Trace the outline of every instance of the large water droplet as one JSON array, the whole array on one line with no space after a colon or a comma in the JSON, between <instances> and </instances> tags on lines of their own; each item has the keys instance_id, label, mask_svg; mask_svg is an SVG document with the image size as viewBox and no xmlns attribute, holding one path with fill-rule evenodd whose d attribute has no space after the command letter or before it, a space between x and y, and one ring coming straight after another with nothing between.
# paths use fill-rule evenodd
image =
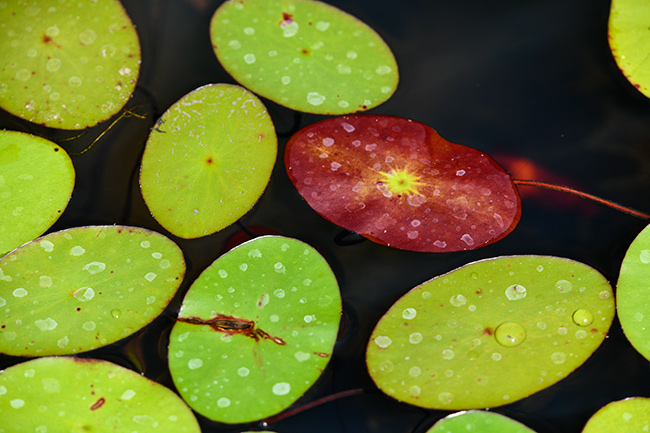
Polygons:
<instances>
[{"instance_id":1,"label":"large water droplet","mask_svg":"<svg viewBox=\"0 0 650 433\"><path fill-rule=\"evenodd\" d=\"M585 309L578 309L573 313L572 318L574 323L579 326L590 326L594 319L593 314L589 311Z\"/></svg>"},{"instance_id":2,"label":"large water droplet","mask_svg":"<svg viewBox=\"0 0 650 433\"><path fill-rule=\"evenodd\" d=\"M121 314L121 311L118 309L113 309L111 312L111 316L116 319L120 318Z\"/></svg>"},{"instance_id":3,"label":"large water droplet","mask_svg":"<svg viewBox=\"0 0 650 433\"><path fill-rule=\"evenodd\" d=\"M505 293L506 297L510 300L518 300L522 299L526 297L527 291L525 287L521 285L517 284L516 284L509 286L505 291Z\"/></svg>"},{"instance_id":4,"label":"large water droplet","mask_svg":"<svg viewBox=\"0 0 650 433\"><path fill-rule=\"evenodd\" d=\"M516 346L520 344L525 340L526 336L526 331L524 327L520 324L515 322L505 322L498 326L495 332L495 337L498 343L503 346L508 347L512 347Z\"/></svg>"}]
</instances>

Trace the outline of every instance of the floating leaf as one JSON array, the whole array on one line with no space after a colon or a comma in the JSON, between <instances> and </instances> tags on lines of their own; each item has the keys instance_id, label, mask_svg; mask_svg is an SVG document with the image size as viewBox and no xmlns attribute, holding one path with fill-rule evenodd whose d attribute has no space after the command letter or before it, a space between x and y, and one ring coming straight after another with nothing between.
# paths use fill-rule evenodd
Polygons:
<instances>
[{"instance_id":1,"label":"floating leaf","mask_svg":"<svg viewBox=\"0 0 650 433\"><path fill-rule=\"evenodd\" d=\"M536 433L524 425L507 417L494 412L478 411L468 411L459 413L452 414L438 421L427 433L465 433L468 431L476 431L482 433Z\"/></svg>"},{"instance_id":2,"label":"floating leaf","mask_svg":"<svg viewBox=\"0 0 650 433\"><path fill-rule=\"evenodd\" d=\"M150 431L162 433L200 433L200 427L192 412L177 395L170 390L130 370L103 360L66 357L51 357L32 360L8 368L0 373L0 431L13 432L82 432L91 431L96 433Z\"/></svg>"},{"instance_id":3,"label":"floating leaf","mask_svg":"<svg viewBox=\"0 0 650 433\"><path fill-rule=\"evenodd\" d=\"M121 109L133 93L139 73L140 61L140 47L136 31L118 0L58 2L54 8L50 0L3 2L0 13L4 37L0 39L0 49L4 58L0 72L0 107L21 118L50 127L64 129L84 129L109 118Z\"/></svg>"},{"instance_id":4,"label":"floating leaf","mask_svg":"<svg viewBox=\"0 0 650 433\"><path fill-rule=\"evenodd\" d=\"M648 283L650 276L650 224L637 236L628 249L622 263L617 286L617 306L618 316L625 335L637 351L643 355L646 359L650 359L650 329L648 329L650 322L650 287Z\"/></svg>"},{"instance_id":5,"label":"floating leaf","mask_svg":"<svg viewBox=\"0 0 650 433\"><path fill-rule=\"evenodd\" d=\"M45 139L24 133L4 130L0 132L0 198L2 202L0 209L0 256L17 247L43 234L59 217L66 207L71 196L75 180L75 170L67 153L59 146Z\"/></svg>"},{"instance_id":6,"label":"floating leaf","mask_svg":"<svg viewBox=\"0 0 650 433\"><path fill-rule=\"evenodd\" d=\"M422 407L441 409L469 409L499 406L516 401L558 382L582 364L603 341L614 316L614 301L611 287L601 274L584 264L562 258L539 256L509 256L474 262L419 285L400 298L380 320L373 332L367 348L367 363L371 377L382 391L398 400Z\"/></svg>"},{"instance_id":7,"label":"floating leaf","mask_svg":"<svg viewBox=\"0 0 650 433\"><path fill-rule=\"evenodd\" d=\"M634 433L650 431L650 399L646 398L636 397L613 402L602 408L591 417L583 429L582 433Z\"/></svg>"},{"instance_id":8,"label":"floating leaf","mask_svg":"<svg viewBox=\"0 0 650 433\"><path fill-rule=\"evenodd\" d=\"M27 244L0 258L0 353L18 356L37 356L70 354L98 348L129 336L150 322L161 313L173 297L183 278L185 267L182 252L171 240L157 233L138 228L122 226L89 226L69 229L49 234Z\"/></svg>"},{"instance_id":9,"label":"floating leaf","mask_svg":"<svg viewBox=\"0 0 650 433\"><path fill-rule=\"evenodd\" d=\"M232 224L248 211L260 197L270 178L277 154L277 139L272 121L260 100L244 88L225 84L205 85L186 95L174 104L164 113L148 139L143 157L140 178L142 194L151 213L163 227L175 235L184 238L194 238L209 235Z\"/></svg>"},{"instance_id":10,"label":"floating leaf","mask_svg":"<svg viewBox=\"0 0 650 433\"><path fill-rule=\"evenodd\" d=\"M650 60L647 55L650 50L649 38L650 34L649 20L650 14L650 4L645 0L612 0L608 28L608 32L610 48L618 66L627 79L642 93L647 97L650 97Z\"/></svg>"},{"instance_id":11,"label":"floating leaf","mask_svg":"<svg viewBox=\"0 0 650 433\"><path fill-rule=\"evenodd\" d=\"M397 64L390 49L376 32L355 18L327 4L309 0L249 0L244 1L226 1L217 10L211 22L211 38L216 55L223 66L238 82L262 96L295 110L320 114L343 114L366 110L385 102L395 91L398 81Z\"/></svg>"},{"instance_id":12,"label":"floating leaf","mask_svg":"<svg viewBox=\"0 0 650 433\"><path fill-rule=\"evenodd\" d=\"M228 423L241 423L261 419L284 410L300 397L320 375L329 360L338 331L341 309L341 302L336 279L326 261L311 247L297 240L278 236L263 236L240 245L218 259L203 272L190 288L183 302L178 320L171 332L169 350L169 366L174 382L181 395L195 411L213 420Z\"/></svg>"},{"instance_id":13,"label":"floating leaf","mask_svg":"<svg viewBox=\"0 0 650 433\"><path fill-rule=\"evenodd\" d=\"M509 234L520 220L521 205L516 188L508 174L490 157L472 148L448 142L426 125L398 117L370 115L357 115L329 119L307 126L291 137L286 147L285 162L288 174L298 191L311 207L328 220L378 243L401 249L425 252L447 252L477 248L495 242Z\"/></svg>"}]
</instances>

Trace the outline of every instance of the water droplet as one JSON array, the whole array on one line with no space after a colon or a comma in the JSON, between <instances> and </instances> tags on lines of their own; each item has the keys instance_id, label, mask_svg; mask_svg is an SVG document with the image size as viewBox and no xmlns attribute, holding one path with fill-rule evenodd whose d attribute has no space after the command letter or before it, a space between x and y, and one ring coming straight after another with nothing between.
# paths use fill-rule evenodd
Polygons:
<instances>
[{"instance_id":1,"label":"water droplet","mask_svg":"<svg viewBox=\"0 0 650 433\"><path fill-rule=\"evenodd\" d=\"M309 92L307 96L307 100L309 104L316 106L320 105L324 103L326 98L325 96L320 94L317 92Z\"/></svg>"},{"instance_id":2,"label":"water droplet","mask_svg":"<svg viewBox=\"0 0 650 433\"><path fill-rule=\"evenodd\" d=\"M417 332L410 334L409 339L410 343L415 344L416 344L420 343L423 339L423 337L421 333Z\"/></svg>"},{"instance_id":3,"label":"water droplet","mask_svg":"<svg viewBox=\"0 0 650 433\"><path fill-rule=\"evenodd\" d=\"M566 354L562 352L554 352L551 356L551 361L555 364L563 364L566 360Z\"/></svg>"},{"instance_id":4,"label":"water droplet","mask_svg":"<svg viewBox=\"0 0 650 433\"><path fill-rule=\"evenodd\" d=\"M121 311L118 309L115 309L111 310L111 316L116 319L120 318L121 316Z\"/></svg>"},{"instance_id":5,"label":"water droplet","mask_svg":"<svg viewBox=\"0 0 650 433\"><path fill-rule=\"evenodd\" d=\"M417 314L417 311L413 308L405 308L407 309L403 310L402 317L405 319L410 320L415 318Z\"/></svg>"},{"instance_id":6,"label":"water droplet","mask_svg":"<svg viewBox=\"0 0 650 433\"><path fill-rule=\"evenodd\" d=\"M518 300L522 299L526 297L527 291L525 287L521 285L517 284L516 284L509 286L505 291L505 293L506 297L510 300Z\"/></svg>"},{"instance_id":7,"label":"water droplet","mask_svg":"<svg viewBox=\"0 0 650 433\"><path fill-rule=\"evenodd\" d=\"M413 377L418 377L421 373L421 368L417 366L416 366L409 368L409 375Z\"/></svg>"},{"instance_id":8,"label":"water droplet","mask_svg":"<svg viewBox=\"0 0 650 433\"><path fill-rule=\"evenodd\" d=\"M452 393L446 392L442 392L438 394L438 399L441 403L446 404L448 404L452 402L454 397Z\"/></svg>"},{"instance_id":9,"label":"water droplet","mask_svg":"<svg viewBox=\"0 0 650 433\"><path fill-rule=\"evenodd\" d=\"M594 318L592 313L585 309L578 309L573 313L572 318L574 323L579 326L588 326L592 323Z\"/></svg>"},{"instance_id":10,"label":"water droplet","mask_svg":"<svg viewBox=\"0 0 650 433\"><path fill-rule=\"evenodd\" d=\"M474 272L473 271L470 275L471 278L474 279L478 279L478 273Z\"/></svg>"},{"instance_id":11,"label":"water droplet","mask_svg":"<svg viewBox=\"0 0 650 433\"><path fill-rule=\"evenodd\" d=\"M96 274L100 272L103 272L106 268L106 264L102 262L100 262L94 261L83 266L81 270L87 271L91 274Z\"/></svg>"},{"instance_id":12,"label":"water droplet","mask_svg":"<svg viewBox=\"0 0 650 433\"><path fill-rule=\"evenodd\" d=\"M92 300L95 294L95 293L93 288L89 287L83 287L78 289L73 292L73 296L78 300L82 302L86 302Z\"/></svg>"},{"instance_id":13,"label":"water droplet","mask_svg":"<svg viewBox=\"0 0 650 433\"><path fill-rule=\"evenodd\" d=\"M505 322L498 326L495 332L495 337L498 343L503 346L508 347L512 347L516 346L520 344L525 340L526 336L526 331L524 327L520 324L516 322Z\"/></svg>"},{"instance_id":14,"label":"water droplet","mask_svg":"<svg viewBox=\"0 0 650 433\"><path fill-rule=\"evenodd\" d=\"M479 355L480 354L476 351L475 350L468 352L468 358L472 361L478 359Z\"/></svg>"},{"instance_id":15,"label":"water droplet","mask_svg":"<svg viewBox=\"0 0 650 433\"><path fill-rule=\"evenodd\" d=\"M195 359L190 359L188 362L188 368L192 370L198 369L198 368L202 367L203 363L203 361L202 360L198 358L193 358Z\"/></svg>"},{"instance_id":16,"label":"water droplet","mask_svg":"<svg viewBox=\"0 0 650 433\"><path fill-rule=\"evenodd\" d=\"M608 299L610 296L610 292L608 290L604 290L600 292L599 293L599 298L602 299Z\"/></svg>"},{"instance_id":17,"label":"water droplet","mask_svg":"<svg viewBox=\"0 0 650 433\"><path fill-rule=\"evenodd\" d=\"M572 289L572 283L566 280L560 280L555 283L555 286L560 293L567 293L571 291Z\"/></svg>"},{"instance_id":18,"label":"water droplet","mask_svg":"<svg viewBox=\"0 0 650 433\"><path fill-rule=\"evenodd\" d=\"M650 249L645 249L641 251L639 257L640 261L645 264L650 264Z\"/></svg>"},{"instance_id":19,"label":"water droplet","mask_svg":"<svg viewBox=\"0 0 650 433\"><path fill-rule=\"evenodd\" d=\"M77 245L70 250L70 255L75 256L80 256L84 254L85 253L85 249L82 247L78 245Z\"/></svg>"},{"instance_id":20,"label":"water droplet","mask_svg":"<svg viewBox=\"0 0 650 433\"><path fill-rule=\"evenodd\" d=\"M454 351L450 349L446 349L442 351L442 355L444 359L449 360L453 359L455 355Z\"/></svg>"},{"instance_id":21,"label":"water droplet","mask_svg":"<svg viewBox=\"0 0 650 433\"><path fill-rule=\"evenodd\" d=\"M449 301L452 306L459 307L465 305L467 301L466 297L461 294L457 294L452 296Z\"/></svg>"},{"instance_id":22,"label":"water droplet","mask_svg":"<svg viewBox=\"0 0 650 433\"><path fill-rule=\"evenodd\" d=\"M375 344L381 348L386 348L392 344L392 341L389 337L385 336L379 336L375 338Z\"/></svg>"},{"instance_id":23,"label":"water droplet","mask_svg":"<svg viewBox=\"0 0 650 433\"><path fill-rule=\"evenodd\" d=\"M379 366L380 371L384 372L389 373L394 370L394 364L390 361L384 361L386 362L382 362Z\"/></svg>"},{"instance_id":24,"label":"water droplet","mask_svg":"<svg viewBox=\"0 0 650 433\"><path fill-rule=\"evenodd\" d=\"M44 320L37 320L36 319L35 324L41 331L45 331L52 330L56 328L58 324L56 321L51 318L48 318Z\"/></svg>"},{"instance_id":25,"label":"water droplet","mask_svg":"<svg viewBox=\"0 0 650 433\"><path fill-rule=\"evenodd\" d=\"M285 382L280 382L273 385L272 391L274 395L285 395L289 393L291 389L291 387L289 383Z\"/></svg>"},{"instance_id":26,"label":"water droplet","mask_svg":"<svg viewBox=\"0 0 650 433\"><path fill-rule=\"evenodd\" d=\"M228 398L223 397L217 400L217 406L221 408L225 408L229 406L230 406L231 402Z\"/></svg>"}]
</instances>

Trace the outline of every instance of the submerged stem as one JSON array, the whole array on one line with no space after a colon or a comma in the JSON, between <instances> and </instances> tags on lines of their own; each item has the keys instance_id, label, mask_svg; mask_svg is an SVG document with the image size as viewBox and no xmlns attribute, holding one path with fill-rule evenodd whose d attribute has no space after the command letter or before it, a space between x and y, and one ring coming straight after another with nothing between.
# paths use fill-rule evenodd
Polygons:
<instances>
[{"instance_id":1,"label":"submerged stem","mask_svg":"<svg viewBox=\"0 0 650 433\"><path fill-rule=\"evenodd\" d=\"M128 117L136 117L140 119L146 119L147 114L142 115L135 112L128 108L124 108L117 118L103 131L91 142L91 144L81 151L74 153L70 152L69 154L72 156L77 156L81 155L85 153L89 150L108 132L123 118ZM72 140L84 135L86 131L84 131L76 136L63 140L65 141Z\"/></svg>"},{"instance_id":2,"label":"submerged stem","mask_svg":"<svg viewBox=\"0 0 650 433\"><path fill-rule=\"evenodd\" d=\"M325 403L350 396L362 394L367 390L360 388L340 392L326 396L289 411L268 418L261 421L261 425L265 428L270 424L292 416Z\"/></svg>"},{"instance_id":3,"label":"submerged stem","mask_svg":"<svg viewBox=\"0 0 650 433\"><path fill-rule=\"evenodd\" d=\"M577 190L567 186L540 181L532 180L513 179L513 183L517 185L528 186L533 186L552 190L571 194L582 198L591 200L636 217L644 219L650 219L650 215L599 197L594 195Z\"/></svg>"}]
</instances>

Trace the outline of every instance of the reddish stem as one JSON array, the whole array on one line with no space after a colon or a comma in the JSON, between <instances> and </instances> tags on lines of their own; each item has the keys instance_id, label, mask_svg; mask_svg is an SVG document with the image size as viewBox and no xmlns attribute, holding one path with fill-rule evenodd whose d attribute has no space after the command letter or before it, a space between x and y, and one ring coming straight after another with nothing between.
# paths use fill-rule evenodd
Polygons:
<instances>
[{"instance_id":1,"label":"reddish stem","mask_svg":"<svg viewBox=\"0 0 650 433\"><path fill-rule=\"evenodd\" d=\"M650 219L650 215L621 205L611 201L601 198L597 196L580 191L567 186L550 183L541 181L513 179L513 183L517 185L528 186L533 186L571 194L582 198L591 200L636 217L644 219Z\"/></svg>"},{"instance_id":2,"label":"reddish stem","mask_svg":"<svg viewBox=\"0 0 650 433\"><path fill-rule=\"evenodd\" d=\"M261 424L265 429L270 424L292 416L312 408L329 402L331 401L350 396L362 394L367 390L359 388L360 389L355 389L344 391L329 395L294 409L280 414L266 419L261 422Z\"/></svg>"}]
</instances>

